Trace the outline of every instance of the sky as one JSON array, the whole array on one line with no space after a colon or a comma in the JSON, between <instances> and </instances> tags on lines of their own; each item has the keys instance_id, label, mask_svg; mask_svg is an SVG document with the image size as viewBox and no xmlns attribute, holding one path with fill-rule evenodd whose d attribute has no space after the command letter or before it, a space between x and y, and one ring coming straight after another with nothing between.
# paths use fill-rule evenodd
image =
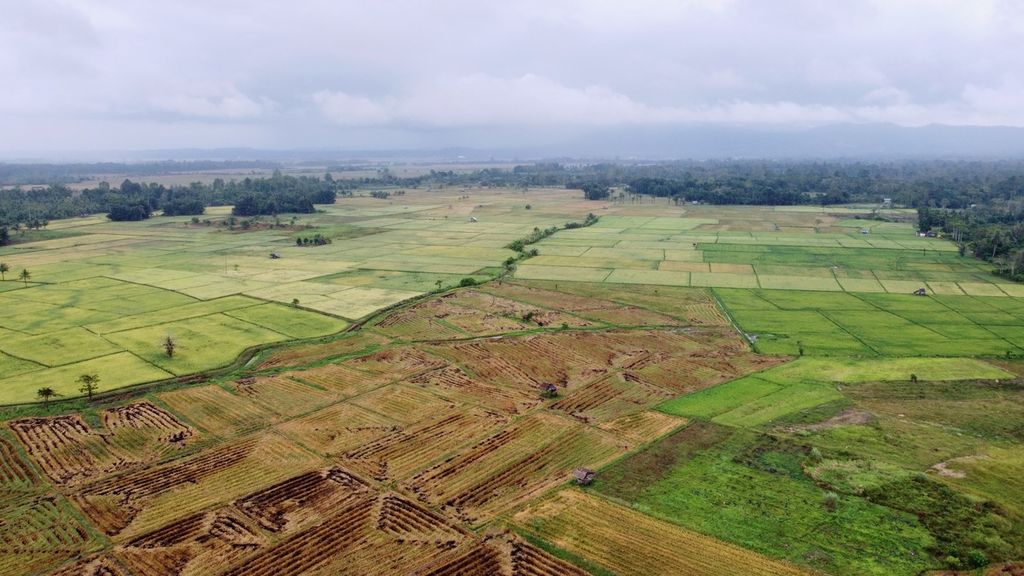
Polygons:
<instances>
[{"instance_id":1,"label":"sky","mask_svg":"<svg viewBox=\"0 0 1024 576\"><path fill-rule=\"evenodd\" d=\"M593 130L644 127L735 126L787 129L844 123L868 123L1024 126L1024 0L629 0L432 0L428 1L266 0L0 0L0 151L116 150L220 147L373 149L540 144Z\"/></svg>"}]
</instances>

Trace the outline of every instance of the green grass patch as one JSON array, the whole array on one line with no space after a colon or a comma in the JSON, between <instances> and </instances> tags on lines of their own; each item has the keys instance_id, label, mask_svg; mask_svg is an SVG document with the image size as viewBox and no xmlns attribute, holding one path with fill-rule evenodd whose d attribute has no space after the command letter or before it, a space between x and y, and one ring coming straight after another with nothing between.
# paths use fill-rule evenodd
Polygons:
<instances>
[{"instance_id":1,"label":"green grass patch","mask_svg":"<svg viewBox=\"0 0 1024 576\"><path fill-rule=\"evenodd\" d=\"M344 329L349 323L332 317L276 303L271 303L224 312L226 315L252 323L296 339L316 337L336 333Z\"/></svg>"},{"instance_id":2,"label":"green grass patch","mask_svg":"<svg viewBox=\"0 0 1024 576\"><path fill-rule=\"evenodd\" d=\"M51 333L34 336L5 336L0 344L0 348L8 354L47 366L54 366L68 364L120 352L122 348L83 328L77 327Z\"/></svg>"},{"instance_id":3,"label":"green grass patch","mask_svg":"<svg viewBox=\"0 0 1024 576\"><path fill-rule=\"evenodd\" d=\"M11 377L0 379L0 403L37 402L36 391L43 386L49 386L64 397L79 396L77 378L83 374L95 374L100 377L100 392L106 391L136 384L169 378L171 374L158 368L128 352L123 352L63 366L34 371Z\"/></svg>"},{"instance_id":4,"label":"green grass patch","mask_svg":"<svg viewBox=\"0 0 1024 576\"><path fill-rule=\"evenodd\" d=\"M658 410L674 415L707 419L711 419L778 391L783 387L776 383L767 381L755 376L748 376L667 401L657 406Z\"/></svg>"},{"instance_id":5,"label":"green grass patch","mask_svg":"<svg viewBox=\"0 0 1024 576\"><path fill-rule=\"evenodd\" d=\"M878 381L909 381L914 374L920 380L939 381L981 379L1005 379L1014 378L1012 374L998 367L980 360L968 358L881 358L868 360L839 358L813 358L805 357L770 369L759 374L760 378L774 382L813 381L840 382L844 383Z\"/></svg>"},{"instance_id":6,"label":"green grass patch","mask_svg":"<svg viewBox=\"0 0 1024 576\"><path fill-rule=\"evenodd\" d=\"M222 314L215 314L110 334L109 339L149 362L176 375L195 373L230 364L247 348L256 345L288 340L286 335ZM173 357L167 357L161 343L170 335L177 344Z\"/></svg>"},{"instance_id":7,"label":"green grass patch","mask_svg":"<svg viewBox=\"0 0 1024 576\"><path fill-rule=\"evenodd\" d=\"M592 490L626 501L638 509L695 530L763 553L834 574L915 574L937 566L928 552L935 540L912 514L881 506L856 497L839 495L831 505L826 504L826 492L800 473L804 448L762 439L750 432L738 431L709 449L669 437L633 456L613 464L601 472ZM642 475L630 475L631 467L646 460L665 463L645 484Z\"/></svg>"}]
</instances>

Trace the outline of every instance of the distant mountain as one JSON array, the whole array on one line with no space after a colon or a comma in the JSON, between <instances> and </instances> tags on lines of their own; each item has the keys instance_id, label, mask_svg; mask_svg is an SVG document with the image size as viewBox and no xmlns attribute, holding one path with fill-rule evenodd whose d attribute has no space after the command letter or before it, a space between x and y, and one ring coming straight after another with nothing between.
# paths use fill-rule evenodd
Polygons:
<instances>
[{"instance_id":1,"label":"distant mountain","mask_svg":"<svg viewBox=\"0 0 1024 576\"><path fill-rule=\"evenodd\" d=\"M381 162L385 161L435 163L458 162L524 161L546 159L630 160L701 159L862 159L871 160L924 158L965 159L1024 158L1024 128L933 125L921 127L905 127L889 124L838 124L810 128L703 125L683 126L629 126L599 129L550 130L530 136L530 131L517 130L515 134L499 128L485 134L438 129L420 135L420 141L437 142L437 147L364 149L323 147L286 149L225 148L207 149L201 148L123 151L81 151L50 154L48 158L11 156L8 161L95 162L99 161L148 162L169 160L198 161L301 163Z\"/></svg>"},{"instance_id":2,"label":"distant mountain","mask_svg":"<svg viewBox=\"0 0 1024 576\"><path fill-rule=\"evenodd\" d=\"M874 159L939 158L1024 158L1024 128L932 125L914 128L885 124L842 124L803 129L778 129L712 126L681 128L629 128L596 132L546 148L546 156L605 157L659 159L776 158L780 159L807 158L837 159L842 158Z\"/></svg>"}]
</instances>

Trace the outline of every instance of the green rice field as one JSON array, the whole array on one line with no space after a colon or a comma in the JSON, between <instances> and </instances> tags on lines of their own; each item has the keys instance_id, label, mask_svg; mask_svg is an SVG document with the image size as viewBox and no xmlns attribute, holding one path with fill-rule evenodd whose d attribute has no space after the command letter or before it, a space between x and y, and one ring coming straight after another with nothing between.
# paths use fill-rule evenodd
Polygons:
<instances>
[{"instance_id":1,"label":"green rice field","mask_svg":"<svg viewBox=\"0 0 1024 576\"><path fill-rule=\"evenodd\" d=\"M0 403L31 402L43 383L65 397L78 395L75 379L82 373L96 373L104 390L216 369L229 364L250 347L332 335L377 311L434 290L458 285L465 278L487 281L514 252L504 247L537 227L557 226L586 215L586 205L563 192L537 190L524 199L522 193L454 190L446 194L413 193L387 201L359 196L320 207L315 214L266 218L249 230L221 225L230 211L212 207L198 224L187 217L157 217L141 222L111 222L97 216L51 223L66 236L0 248L0 260L16 272L28 268L32 279L24 284L12 272L0 286L0 390ZM335 238L330 245L298 247L294 239L315 232ZM161 344L169 336L178 344L173 357L168 357Z\"/></svg>"}]
</instances>

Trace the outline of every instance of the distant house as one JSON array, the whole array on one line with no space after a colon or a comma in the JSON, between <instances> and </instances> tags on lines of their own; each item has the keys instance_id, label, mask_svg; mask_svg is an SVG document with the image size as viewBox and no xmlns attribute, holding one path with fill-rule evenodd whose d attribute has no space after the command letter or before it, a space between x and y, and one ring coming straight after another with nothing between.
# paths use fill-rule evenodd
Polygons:
<instances>
[{"instance_id":1,"label":"distant house","mask_svg":"<svg viewBox=\"0 0 1024 576\"><path fill-rule=\"evenodd\" d=\"M887 197L883 197L883 206L887 207L891 207L892 205L892 198Z\"/></svg>"},{"instance_id":2,"label":"distant house","mask_svg":"<svg viewBox=\"0 0 1024 576\"><path fill-rule=\"evenodd\" d=\"M537 386L541 396L547 398L555 398L558 394L558 390L556 385L551 383L544 383Z\"/></svg>"},{"instance_id":3,"label":"distant house","mask_svg":"<svg viewBox=\"0 0 1024 576\"><path fill-rule=\"evenodd\" d=\"M471 222L478 222L478 219L475 217L470 217L469 220Z\"/></svg>"},{"instance_id":4,"label":"distant house","mask_svg":"<svg viewBox=\"0 0 1024 576\"><path fill-rule=\"evenodd\" d=\"M573 471L573 480L579 485L585 486L591 484L595 476L595 472L593 470L586 468L578 468Z\"/></svg>"}]
</instances>

